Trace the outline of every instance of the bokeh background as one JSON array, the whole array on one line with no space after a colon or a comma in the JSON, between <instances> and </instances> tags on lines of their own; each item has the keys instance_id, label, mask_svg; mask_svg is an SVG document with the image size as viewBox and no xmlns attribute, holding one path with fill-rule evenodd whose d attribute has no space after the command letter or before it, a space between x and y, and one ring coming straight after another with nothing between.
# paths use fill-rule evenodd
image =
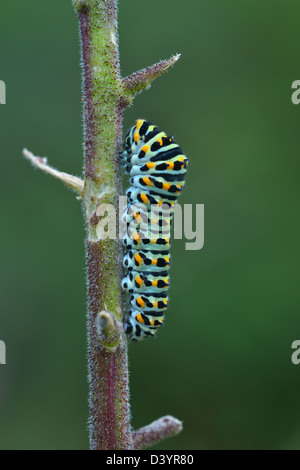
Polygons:
<instances>
[{"instance_id":1,"label":"bokeh background","mask_svg":"<svg viewBox=\"0 0 300 470\"><path fill-rule=\"evenodd\" d=\"M152 85L151 90L139 95L124 116L124 131L139 117L150 119L175 137L190 159L190 169L181 203L205 204L205 245L201 251L186 251L184 239L173 242L171 302L166 321L156 340L129 346L132 422L136 429L165 414L172 414L184 421L184 430L179 436L157 445L156 449L300 449L300 367L291 363L291 343L300 337L299 292L299 194L300 107L291 103L292 82L300 78L299 1L184 0L159 0L149 3L136 0L120 0L119 19L121 67L123 76L179 52L183 55L176 66ZM0 339L7 343L7 365L0 365L0 449L88 449L85 315L86 297L84 246L85 233L82 210L73 193L52 178L34 170L22 157L21 150L25 145L38 155L47 155L51 164L60 169L80 176L82 172L81 78L77 19L70 0L26 0L2 3L0 22L0 77L7 85L7 105L0 105L1 199L1 283Z\"/></svg>"}]
</instances>

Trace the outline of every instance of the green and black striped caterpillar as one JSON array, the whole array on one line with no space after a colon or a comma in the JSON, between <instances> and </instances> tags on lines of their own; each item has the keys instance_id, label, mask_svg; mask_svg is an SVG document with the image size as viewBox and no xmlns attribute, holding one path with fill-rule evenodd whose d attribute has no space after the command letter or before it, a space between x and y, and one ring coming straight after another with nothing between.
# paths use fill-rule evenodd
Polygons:
<instances>
[{"instance_id":1,"label":"green and black striped caterpillar","mask_svg":"<svg viewBox=\"0 0 300 470\"><path fill-rule=\"evenodd\" d=\"M122 283L123 289L129 292L131 305L125 321L125 330L129 338L136 341L155 335L157 329L162 323L168 300L170 257L170 230L174 209L177 199L183 188L188 162L180 147L175 143L173 137L167 135L149 122L139 119L126 135L124 143L124 151L120 157L126 172L130 174L131 187L127 191L126 234L122 242L127 248L123 263L128 272Z\"/></svg>"}]
</instances>

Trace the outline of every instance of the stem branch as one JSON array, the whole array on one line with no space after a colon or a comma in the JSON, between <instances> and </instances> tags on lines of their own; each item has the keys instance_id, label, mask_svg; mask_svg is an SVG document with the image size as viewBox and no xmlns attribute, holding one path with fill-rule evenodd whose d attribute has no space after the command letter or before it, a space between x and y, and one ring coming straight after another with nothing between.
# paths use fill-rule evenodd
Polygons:
<instances>
[{"instance_id":1,"label":"stem branch","mask_svg":"<svg viewBox=\"0 0 300 470\"><path fill-rule=\"evenodd\" d=\"M146 448L155 444L163 439L173 436L177 434L183 429L182 422L175 418L171 416L165 416L140 429L135 431L133 436L135 449L142 449Z\"/></svg>"},{"instance_id":2,"label":"stem branch","mask_svg":"<svg viewBox=\"0 0 300 470\"><path fill-rule=\"evenodd\" d=\"M23 155L32 163L34 167L38 168L47 173L51 175L65 183L66 185L74 190L81 196L83 195L84 185L84 180L72 175L59 171L52 167L48 165L46 157L42 157L34 156L34 154L25 148L23 150Z\"/></svg>"},{"instance_id":3,"label":"stem branch","mask_svg":"<svg viewBox=\"0 0 300 470\"><path fill-rule=\"evenodd\" d=\"M123 79L123 84L133 95L148 88L153 80L157 78L172 67L178 60L180 58L180 54L176 54L169 59L161 61L134 73Z\"/></svg>"}]
</instances>

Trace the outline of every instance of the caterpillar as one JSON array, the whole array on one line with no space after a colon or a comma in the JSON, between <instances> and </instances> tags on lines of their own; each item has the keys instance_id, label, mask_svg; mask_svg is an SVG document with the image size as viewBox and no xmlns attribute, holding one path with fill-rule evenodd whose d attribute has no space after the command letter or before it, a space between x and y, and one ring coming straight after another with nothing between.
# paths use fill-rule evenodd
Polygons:
<instances>
[{"instance_id":1,"label":"caterpillar","mask_svg":"<svg viewBox=\"0 0 300 470\"><path fill-rule=\"evenodd\" d=\"M122 288L129 293L130 307L124 324L125 332L131 340L138 341L150 336L154 336L159 326L163 323L163 319L168 303L169 274L170 262L170 230L172 222L175 204L183 188L188 164L188 160L178 145L174 142L174 138L162 132L154 125L142 119L138 119L133 127L128 131L123 144L124 150L120 156L120 160L125 170L130 176L131 187L126 191L127 201L127 208L125 216L126 226L126 233L123 239L123 244L127 249L123 262L124 269L128 272L122 282Z\"/></svg>"}]
</instances>

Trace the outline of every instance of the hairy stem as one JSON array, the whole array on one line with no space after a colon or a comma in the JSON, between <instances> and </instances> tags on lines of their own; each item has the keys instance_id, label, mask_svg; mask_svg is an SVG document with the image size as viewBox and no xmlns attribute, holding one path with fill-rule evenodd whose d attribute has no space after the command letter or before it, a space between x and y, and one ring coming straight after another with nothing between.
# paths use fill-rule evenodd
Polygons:
<instances>
[{"instance_id":1,"label":"hairy stem","mask_svg":"<svg viewBox=\"0 0 300 470\"><path fill-rule=\"evenodd\" d=\"M71 188L75 191L81 196L83 193L84 185L84 181L81 179L72 175L59 171L52 167L48 165L47 158L45 157L40 157L36 156L31 152L25 148L23 150L23 154L32 164L36 168L40 169L45 172L64 182L67 186Z\"/></svg>"},{"instance_id":2,"label":"hairy stem","mask_svg":"<svg viewBox=\"0 0 300 470\"><path fill-rule=\"evenodd\" d=\"M155 444L163 439L173 436L181 432L182 428L182 422L175 418L171 416L165 416L140 429L134 432L133 436L134 446L135 449L144 449Z\"/></svg>"},{"instance_id":3,"label":"hairy stem","mask_svg":"<svg viewBox=\"0 0 300 470\"><path fill-rule=\"evenodd\" d=\"M102 240L97 230L99 221L98 210L101 204L112 204L118 211L118 198L122 188L118 156L121 141L122 99L123 93L119 68L117 26L117 2L113 0L101 1L73 1L79 15L82 49L84 116L85 190L83 198L87 227L87 238L86 242L88 285L88 350L90 393L90 449L132 449L132 437L130 424L127 352L127 342L123 331L116 335L99 334L99 311L109 310L117 322L122 319L123 304L121 285L122 272L121 265L121 245L119 240Z\"/></svg>"},{"instance_id":4,"label":"hairy stem","mask_svg":"<svg viewBox=\"0 0 300 470\"><path fill-rule=\"evenodd\" d=\"M175 434L182 429L181 422L169 415L133 433L130 424L127 347L127 341L122 324L124 299L121 287L122 271L122 246L118 237L119 197L122 193L119 157L122 133L122 112L132 101L135 95L148 87L152 81L171 67L179 59L178 55L135 73L124 79L120 76L117 27L117 0L72 0L78 15L80 27L83 79L84 129L84 179L61 172L48 165L46 158L36 157L25 148L22 153L34 166L59 179L78 193L83 202L87 227L86 254L88 289L88 312L87 316L89 380L90 390L89 400L90 408L90 448L96 450L127 450L135 448L144 448L164 438ZM109 204L116 209L116 239L103 239L103 233L98 229L103 213L102 204Z\"/></svg>"},{"instance_id":5,"label":"hairy stem","mask_svg":"<svg viewBox=\"0 0 300 470\"><path fill-rule=\"evenodd\" d=\"M140 92L149 88L153 80L157 78L173 66L177 61L180 57L180 54L176 54L176 55L167 60L161 61L146 68L136 72L123 79L123 84L125 88L131 95L133 99L136 94Z\"/></svg>"}]
</instances>

